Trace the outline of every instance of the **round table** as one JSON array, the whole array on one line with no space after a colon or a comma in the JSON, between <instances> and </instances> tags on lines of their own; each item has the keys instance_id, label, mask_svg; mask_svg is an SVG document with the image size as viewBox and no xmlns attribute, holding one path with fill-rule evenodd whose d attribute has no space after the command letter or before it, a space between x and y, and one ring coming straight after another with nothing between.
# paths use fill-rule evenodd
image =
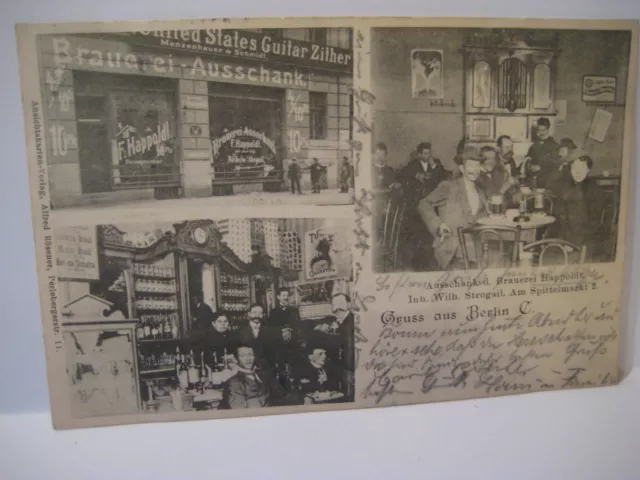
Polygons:
<instances>
[{"instance_id":1,"label":"round table","mask_svg":"<svg viewBox=\"0 0 640 480\"><path fill-rule=\"evenodd\" d=\"M522 230L521 241L528 243L535 241L535 231L539 228L549 225L555 222L556 218L552 216L544 214L527 214L529 218L529 222L515 222L514 219L520 213L511 213L503 215L491 215L478 219L477 223L484 226L505 227L510 227L514 228L520 226Z\"/></svg>"}]
</instances>

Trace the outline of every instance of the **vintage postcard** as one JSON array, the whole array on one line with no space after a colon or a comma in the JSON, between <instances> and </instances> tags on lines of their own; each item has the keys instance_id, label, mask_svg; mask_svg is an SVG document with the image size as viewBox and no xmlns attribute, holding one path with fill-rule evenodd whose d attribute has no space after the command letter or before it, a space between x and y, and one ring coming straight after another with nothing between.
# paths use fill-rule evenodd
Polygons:
<instances>
[{"instance_id":1,"label":"vintage postcard","mask_svg":"<svg viewBox=\"0 0 640 480\"><path fill-rule=\"evenodd\" d=\"M622 380L619 351L625 308L622 300L636 84L638 23L626 21L399 18L276 18L39 25L18 25L17 32L35 242L52 417L55 429L389 406L614 384Z\"/></svg>"}]
</instances>

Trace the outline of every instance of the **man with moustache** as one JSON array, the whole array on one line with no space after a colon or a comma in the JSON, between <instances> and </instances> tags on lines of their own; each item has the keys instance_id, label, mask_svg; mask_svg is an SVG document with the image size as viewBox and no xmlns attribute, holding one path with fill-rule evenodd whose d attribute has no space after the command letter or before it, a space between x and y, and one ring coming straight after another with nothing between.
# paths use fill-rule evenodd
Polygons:
<instances>
[{"instance_id":1,"label":"man with moustache","mask_svg":"<svg viewBox=\"0 0 640 480\"><path fill-rule=\"evenodd\" d=\"M478 187L476 182L482 171L482 158L475 147L466 146L462 154L458 156L459 168L462 175L456 179L443 182L429 195L420 202L418 210L425 224L435 239L433 248L439 267L443 270L465 269L464 258L460 246L457 233L458 228L473 226L479 218L487 215L485 194ZM475 262L475 248L472 241L468 238L467 251L471 260Z\"/></svg>"},{"instance_id":2,"label":"man with moustache","mask_svg":"<svg viewBox=\"0 0 640 480\"><path fill-rule=\"evenodd\" d=\"M324 349L330 359L340 370L346 384L346 401L353 401L354 390L355 352L355 317L350 308L350 299L348 295L343 293L333 295L331 303L333 316L328 317L314 328L312 338L310 342Z\"/></svg>"},{"instance_id":3,"label":"man with moustache","mask_svg":"<svg viewBox=\"0 0 640 480\"><path fill-rule=\"evenodd\" d=\"M497 154L499 162L512 178L518 177L519 173L519 170L513 158L513 140L507 135L503 135L497 138Z\"/></svg>"},{"instance_id":4,"label":"man with moustache","mask_svg":"<svg viewBox=\"0 0 640 480\"><path fill-rule=\"evenodd\" d=\"M257 365L261 368L266 368L273 369L278 358L277 355L278 348L283 340L284 335L281 331L263 323L264 319L264 308L259 304L253 304L248 313L249 321L247 325L237 330L235 337L235 345L244 345L252 347Z\"/></svg>"}]
</instances>

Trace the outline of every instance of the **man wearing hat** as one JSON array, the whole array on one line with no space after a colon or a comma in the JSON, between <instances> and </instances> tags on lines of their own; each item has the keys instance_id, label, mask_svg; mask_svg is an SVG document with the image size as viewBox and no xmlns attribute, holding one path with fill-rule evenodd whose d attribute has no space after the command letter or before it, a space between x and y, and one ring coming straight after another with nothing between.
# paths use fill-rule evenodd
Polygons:
<instances>
[{"instance_id":1,"label":"man wearing hat","mask_svg":"<svg viewBox=\"0 0 640 480\"><path fill-rule=\"evenodd\" d=\"M486 198L483 192L478 189L476 182L482 171L482 160L476 148L471 146L466 146L461 154L457 157L457 161L461 176L453 180L444 181L432 192L419 203L418 212L435 240L433 246L436 261L442 270L463 269L464 265L463 257L456 230L460 227L466 227L476 224L479 217L487 216ZM475 250L470 240L467 249L471 260L475 261Z\"/></svg>"}]
</instances>

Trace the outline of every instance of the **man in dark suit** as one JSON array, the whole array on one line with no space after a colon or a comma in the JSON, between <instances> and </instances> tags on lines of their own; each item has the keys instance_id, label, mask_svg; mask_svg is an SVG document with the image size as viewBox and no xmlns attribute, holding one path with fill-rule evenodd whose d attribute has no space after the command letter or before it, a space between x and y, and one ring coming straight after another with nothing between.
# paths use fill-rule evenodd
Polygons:
<instances>
[{"instance_id":1,"label":"man in dark suit","mask_svg":"<svg viewBox=\"0 0 640 480\"><path fill-rule=\"evenodd\" d=\"M235 346L242 345L252 347L256 360L257 365L261 368L268 369L274 369L278 359L278 351L283 339L283 335L280 330L264 324L264 310L262 306L258 304L251 305L248 315L249 317L249 323L235 332Z\"/></svg>"},{"instance_id":2,"label":"man in dark suit","mask_svg":"<svg viewBox=\"0 0 640 480\"><path fill-rule=\"evenodd\" d=\"M482 160L475 147L467 146L458 158L461 175L458 179L443 182L429 195L421 201L418 210L426 226L433 236L435 257L441 270L465 268L457 233L458 227L468 227L477 223L478 218L487 215L486 199L482 191L478 189L476 182L482 171ZM467 250L471 260L475 261L475 250L472 242L468 239Z\"/></svg>"},{"instance_id":3,"label":"man in dark suit","mask_svg":"<svg viewBox=\"0 0 640 480\"><path fill-rule=\"evenodd\" d=\"M281 333L281 337L278 348L274 350L274 361L278 364L280 371L278 372L284 384L285 378L285 367L293 365L297 359L296 351L293 344L297 341L300 321L299 313L297 308L290 305L290 294L288 288L279 288L277 291L277 301L278 305L271 311L267 321L267 326Z\"/></svg>"},{"instance_id":4,"label":"man in dark suit","mask_svg":"<svg viewBox=\"0 0 640 480\"><path fill-rule=\"evenodd\" d=\"M191 313L192 321L192 326L191 328L192 332L209 331L212 327L212 323L215 317L213 311L210 306L203 302L202 295L200 294L194 294L192 297Z\"/></svg>"},{"instance_id":5,"label":"man in dark suit","mask_svg":"<svg viewBox=\"0 0 640 480\"><path fill-rule=\"evenodd\" d=\"M392 188L392 186L400 185L396 180L396 173L394 169L388 165L386 160L388 153L386 144L382 142L377 142L373 157L374 163L374 169L375 173L374 182L375 187L382 189Z\"/></svg>"},{"instance_id":6,"label":"man in dark suit","mask_svg":"<svg viewBox=\"0 0 640 480\"><path fill-rule=\"evenodd\" d=\"M550 131L551 125L549 119L543 117L539 119L536 124L536 139L529 149L525 159L525 163L524 167L529 185L531 188L547 188L549 178L558 168L557 159L560 146L551 135Z\"/></svg>"},{"instance_id":7,"label":"man in dark suit","mask_svg":"<svg viewBox=\"0 0 640 480\"><path fill-rule=\"evenodd\" d=\"M511 177L516 178L518 177L520 173L519 169L516 165L513 156L513 140L507 135L503 135L497 138L497 155L499 163L502 167Z\"/></svg>"},{"instance_id":8,"label":"man in dark suit","mask_svg":"<svg viewBox=\"0 0 640 480\"><path fill-rule=\"evenodd\" d=\"M307 395L315 392L338 391L340 381L340 376L338 372L327 359L327 353L325 349L314 345L309 345L306 350L307 356L295 369L294 374L299 390L302 395Z\"/></svg>"},{"instance_id":9,"label":"man in dark suit","mask_svg":"<svg viewBox=\"0 0 640 480\"><path fill-rule=\"evenodd\" d=\"M290 181L291 189L291 193L294 194L296 193L301 194L300 180L301 176L301 170L296 158L292 158L289 165L287 175Z\"/></svg>"},{"instance_id":10,"label":"man in dark suit","mask_svg":"<svg viewBox=\"0 0 640 480\"><path fill-rule=\"evenodd\" d=\"M323 168L320 164L317 158L314 157L312 163L310 167L310 176L312 187L312 193L320 193L320 180Z\"/></svg>"},{"instance_id":11,"label":"man in dark suit","mask_svg":"<svg viewBox=\"0 0 640 480\"><path fill-rule=\"evenodd\" d=\"M401 235L401 248L407 255L411 267L417 271L429 271L434 269L433 254L431 247L432 239L429 232L425 229L417 210L418 203L428 195L443 181L450 177L450 173L444 167L439 159L433 157L430 142L423 142L418 145L416 149L417 156L411 160L403 170L401 176L403 180L403 194L405 202L405 214L404 231Z\"/></svg>"},{"instance_id":12,"label":"man in dark suit","mask_svg":"<svg viewBox=\"0 0 640 480\"><path fill-rule=\"evenodd\" d=\"M310 343L317 345L325 349L330 360L339 368L346 381L346 391L347 401L352 401L354 392L355 352L355 318L349 307L350 299L348 295L339 292L332 297L332 308L333 316L328 317L314 328Z\"/></svg>"},{"instance_id":13,"label":"man in dark suit","mask_svg":"<svg viewBox=\"0 0 640 480\"><path fill-rule=\"evenodd\" d=\"M257 366L253 348L245 345L239 345L236 350L236 357L238 365L238 372L225 383L222 400L219 409L246 409L267 407L281 404L285 394L270 372Z\"/></svg>"}]
</instances>

